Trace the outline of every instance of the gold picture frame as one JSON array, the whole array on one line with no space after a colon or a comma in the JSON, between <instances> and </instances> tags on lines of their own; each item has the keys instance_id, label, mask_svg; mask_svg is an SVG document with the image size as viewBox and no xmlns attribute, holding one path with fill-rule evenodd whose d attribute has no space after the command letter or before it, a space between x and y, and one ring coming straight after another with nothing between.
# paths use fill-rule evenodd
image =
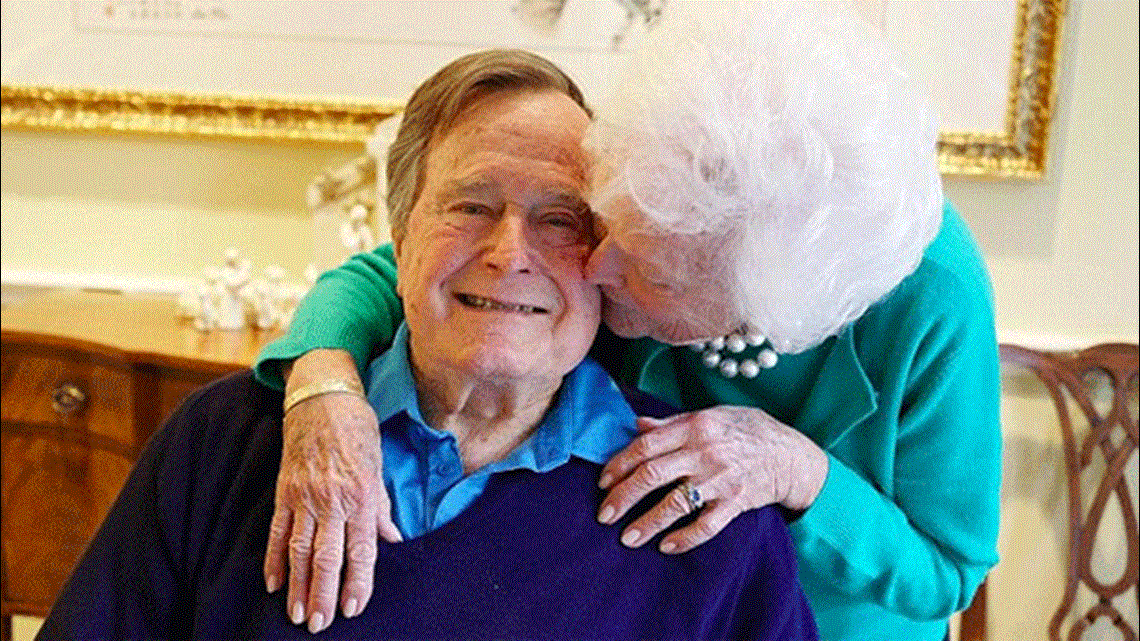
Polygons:
<instances>
[{"instance_id":1,"label":"gold picture frame","mask_svg":"<svg viewBox=\"0 0 1140 641\"><path fill-rule=\"evenodd\" d=\"M310 140L343 143L360 143L368 138L377 124L402 110L400 103L375 103L149 92L84 88L4 85L0 115L3 128L67 131L126 132L197 137L220 137L274 140Z\"/></svg>"},{"instance_id":2,"label":"gold picture frame","mask_svg":"<svg viewBox=\"0 0 1140 641\"><path fill-rule=\"evenodd\" d=\"M369 137L377 123L400 111L402 104L185 94L67 87L3 85L0 103L0 124L5 128L65 131L128 132L166 135L280 140L311 140L359 144ZM941 133L937 150L943 174L980 177L1038 179L1045 172L1050 124L1054 110L1055 84L1067 0L1018 0L1009 76L1009 86L1004 131L946 131Z\"/></svg>"},{"instance_id":3,"label":"gold picture frame","mask_svg":"<svg viewBox=\"0 0 1140 641\"><path fill-rule=\"evenodd\" d=\"M938 147L940 166L942 174L1000 178L1040 179L1046 170L1049 131L1054 109L1062 32L1067 0L1019 0L1012 51L1004 132L941 131Z\"/></svg>"}]
</instances>

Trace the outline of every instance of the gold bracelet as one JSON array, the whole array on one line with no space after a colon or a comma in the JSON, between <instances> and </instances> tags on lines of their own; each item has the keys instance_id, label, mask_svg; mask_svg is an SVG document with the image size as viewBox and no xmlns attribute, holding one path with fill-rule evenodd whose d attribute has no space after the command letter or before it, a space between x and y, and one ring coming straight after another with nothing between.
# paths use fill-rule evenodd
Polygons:
<instances>
[{"instance_id":1,"label":"gold bracelet","mask_svg":"<svg viewBox=\"0 0 1140 641\"><path fill-rule=\"evenodd\" d=\"M289 394L285 399L283 405L283 414L287 413L297 404L314 397L331 393L350 393L366 400L365 392L358 383L337 379L330 379L303 386Z\"/></svg>"}]
</instances>

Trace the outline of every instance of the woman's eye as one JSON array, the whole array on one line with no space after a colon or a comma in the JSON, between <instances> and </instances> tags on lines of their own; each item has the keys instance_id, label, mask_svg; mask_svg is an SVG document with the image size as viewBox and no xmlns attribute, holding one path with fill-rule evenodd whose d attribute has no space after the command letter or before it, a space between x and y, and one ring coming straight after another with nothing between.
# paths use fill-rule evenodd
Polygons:
<instances>
[{"instance_id":1,"label":"woman's eye","mask_svg":"<svg viewBox=\"0 0 1140 641\"><path fill-rule=\"evenodd\" d=\"M676 288L673 282L656 275L648 275L644 270L637 270L640 276L642 281L654 289L666 292L673 292Z\"/></svg>"}]
</instances>

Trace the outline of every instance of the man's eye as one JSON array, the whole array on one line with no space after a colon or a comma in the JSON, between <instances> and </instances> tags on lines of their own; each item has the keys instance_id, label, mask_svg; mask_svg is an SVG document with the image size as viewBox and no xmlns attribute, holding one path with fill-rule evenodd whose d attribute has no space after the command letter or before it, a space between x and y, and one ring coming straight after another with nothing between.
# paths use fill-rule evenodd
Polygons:
<instances>
[{"instance_id":1,"label":"man's eye","mask_svg":"<svg viewBox=\"0 0 1140 641\"><path fill-rule=\"evenodd\" d=\"M490 209L484 205L477 203L458 203L452 210L462 214L476 216L489 214Z\"/></svg>"},{"instance_id":2,"label":"man's eye","mask_svg":"<svg viewBox=\"0 0 1140 641\"><path fill-rule=\"evenodd\" d=\"M547 214L541 219L543 224L558 227L576 230L580 229L582 225L577 217L572 214Z\"/></svg>"},{"instance_id":3,"label":"man's eye","mask_svg":"<svg viewBox=\"0 0 1140 641\"><path fill-rule=\"evenodd\" d=\"M542 215L538 221L538 227L542 238L545 243L554 247L564 247L588 242L589 234L585 229L585 224L581 217L571 212L549 212Z\"/></svg>"}]
</instances>

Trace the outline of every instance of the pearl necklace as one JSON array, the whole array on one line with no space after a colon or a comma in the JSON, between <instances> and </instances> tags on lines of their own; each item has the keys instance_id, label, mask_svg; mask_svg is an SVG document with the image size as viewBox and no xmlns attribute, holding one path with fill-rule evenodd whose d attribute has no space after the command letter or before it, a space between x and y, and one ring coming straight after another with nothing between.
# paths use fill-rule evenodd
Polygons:
<instances>
[{"instance_id":1,"label":"pearl necklace","mask_svg":"<svg viewBox=\"0 0 1140 641\"><path fill-rule=\"evenodd\" d=\"M744 359L740 361L721 352L726 349L730 354L739 354L749 346L760 346L766 342L766 338L758 334L749 334L739 330L725 336L715 338L707 342L692 343L689 347L696 352L703 352L701 356L702 363L711 369L718 369L721 375L727 378L732 378L739 374L750 379L757 376L761 368L767 369L775 366L778 359L777 353L769 347L761 350L755 359Z\"/></svg>"}]
</instances>

